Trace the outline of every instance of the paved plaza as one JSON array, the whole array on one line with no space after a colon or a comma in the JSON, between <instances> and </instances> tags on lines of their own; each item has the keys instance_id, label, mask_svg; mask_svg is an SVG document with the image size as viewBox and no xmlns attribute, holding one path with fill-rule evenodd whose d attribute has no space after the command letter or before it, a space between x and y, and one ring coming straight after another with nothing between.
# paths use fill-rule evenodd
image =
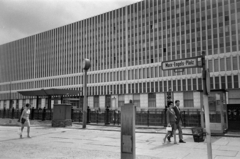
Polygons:
<instances>
[{"instance_id":1,"label":"paved plaza","mask_svg":"<svg viewBox=\"0 0 240 159\"><path fill-rule=\"evenodd\" d=\"M120 159L120 127L92 125L87 125L87 129L82 129L80 124L73 124L73 126L64 128L52 128L49 121L44 122L32 121L31 134L32 138L26 138L26 129L24 130L23 139L19 139L17 122L4 119L0 119L0 143L0 159L24 159L28 158L35 159ZM164 135L164 128L142 128L138 127L136 130L136 159L207 159L207 146L205 142L199 143L194 142L191 134L190 133L190 129L184 129L184 140L188 143L175 145L168 142L164 144L162 142ZM212 137L212 143L213 159L240 159L240 137L234 137L216 136Z\"/></svg>"}]
</instances>

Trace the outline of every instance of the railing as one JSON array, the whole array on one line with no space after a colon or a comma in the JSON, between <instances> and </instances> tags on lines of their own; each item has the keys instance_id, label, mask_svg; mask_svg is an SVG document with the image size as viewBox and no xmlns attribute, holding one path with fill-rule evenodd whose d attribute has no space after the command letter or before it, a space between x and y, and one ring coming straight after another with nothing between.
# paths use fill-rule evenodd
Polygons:
<instances>
[{"instance_id":1,"label":"railing","mask_svg":"<svg viewBox=\"0 0 240 159\"><path fill-rule=\"evenodd\" d=\"M120 125L121 123L121 111L111 110L99 111L95 110L91 111L92 110L88 109L87 114L87 123L103 124L108 125ZM166 124L166 114L164 109L162 110L146 110L136 111L136 125L155 126L165 126ZM198 110L184 110L183 112L182 110L183 126L186 127L195 127L195 126L199 127L201 124L201 118L200 111ZM32 120L52 120L53 113L53 109L37 109L33 108L31 109L30 118ZM3 108L5 109L0 110L0 118L4 118L19 119L22 111L22 109L7 109ZM73 122L82 122L82 111L78 109L72 109L71 116Z\"/></svg>"}]
</instances>

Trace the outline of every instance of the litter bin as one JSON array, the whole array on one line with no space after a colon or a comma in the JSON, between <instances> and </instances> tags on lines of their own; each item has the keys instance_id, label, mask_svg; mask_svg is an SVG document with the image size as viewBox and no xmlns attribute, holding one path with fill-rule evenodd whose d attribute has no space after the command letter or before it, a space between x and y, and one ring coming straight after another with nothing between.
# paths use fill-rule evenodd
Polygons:
<instances>
[{"instance_id":1,"label":"litter bin","mask_svg":"<svg viewBox=\"0 0 240 159\"><path fill-rule=\"evenodd\" d=\"M203 130L203 128L199 127L194 127L196 128L192 128L192 131L194 142L203 142L205 139L205 134Z\"/></svg>"}]
</instances>

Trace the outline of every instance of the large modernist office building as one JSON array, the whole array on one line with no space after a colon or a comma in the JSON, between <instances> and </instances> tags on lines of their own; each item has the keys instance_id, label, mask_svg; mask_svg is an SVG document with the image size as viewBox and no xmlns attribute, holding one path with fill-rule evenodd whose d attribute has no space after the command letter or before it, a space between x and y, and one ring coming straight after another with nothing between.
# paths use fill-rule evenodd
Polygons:
<instances>
[{"instance_id":1,"label":"large modernist office building","mask_svg":"<svg viewBox=\"0 0 240 159\"><path fill-rule=\"evenodd\" d=\"M79 90L82 97L83 75L82 61L86 58L91 59L91 67L88 73L88 105L92 108L104 108L109 105L112 109L120 107L123 103L127 103L131 100L141 109L160 109L165 107L167 92L171 92L172 100L180 99L181 107L185 109L200 109L202 102L202 68L187 68L183 72L165 71L161 69L161 62L186 58L202 55L202 51L206 51L206 62L210 72L210 82L211 90L223 90L226 95L222 99L227 103L240 103L240 0L146 0L70 24L8 43L0 45L0 109L12 107L20 108L29 101L34 107L43 107L47 105L47 97L42 96L36 105L36 97L21 96L18 92L53 88ZM57 97L52 99L51 105L60 101ZM66 95L65 98L73 99L80 97Z\"/></svg>"}]
</instances>

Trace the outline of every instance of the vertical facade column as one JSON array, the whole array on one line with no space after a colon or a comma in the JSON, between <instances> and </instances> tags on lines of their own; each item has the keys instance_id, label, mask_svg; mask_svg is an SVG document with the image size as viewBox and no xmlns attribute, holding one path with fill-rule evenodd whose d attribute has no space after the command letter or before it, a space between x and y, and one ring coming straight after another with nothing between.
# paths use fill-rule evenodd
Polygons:
<instances>
[{"instance_id":1,"label":"vertical facade column","mask_svg":"<svg viewBox=\"0 0 240 159\"><path fill-rule=\"evenodd\" d=\"M48 99L48 108L46 109L51 109L51 96L49 94Z\"/></svg>"}]
</instances>

